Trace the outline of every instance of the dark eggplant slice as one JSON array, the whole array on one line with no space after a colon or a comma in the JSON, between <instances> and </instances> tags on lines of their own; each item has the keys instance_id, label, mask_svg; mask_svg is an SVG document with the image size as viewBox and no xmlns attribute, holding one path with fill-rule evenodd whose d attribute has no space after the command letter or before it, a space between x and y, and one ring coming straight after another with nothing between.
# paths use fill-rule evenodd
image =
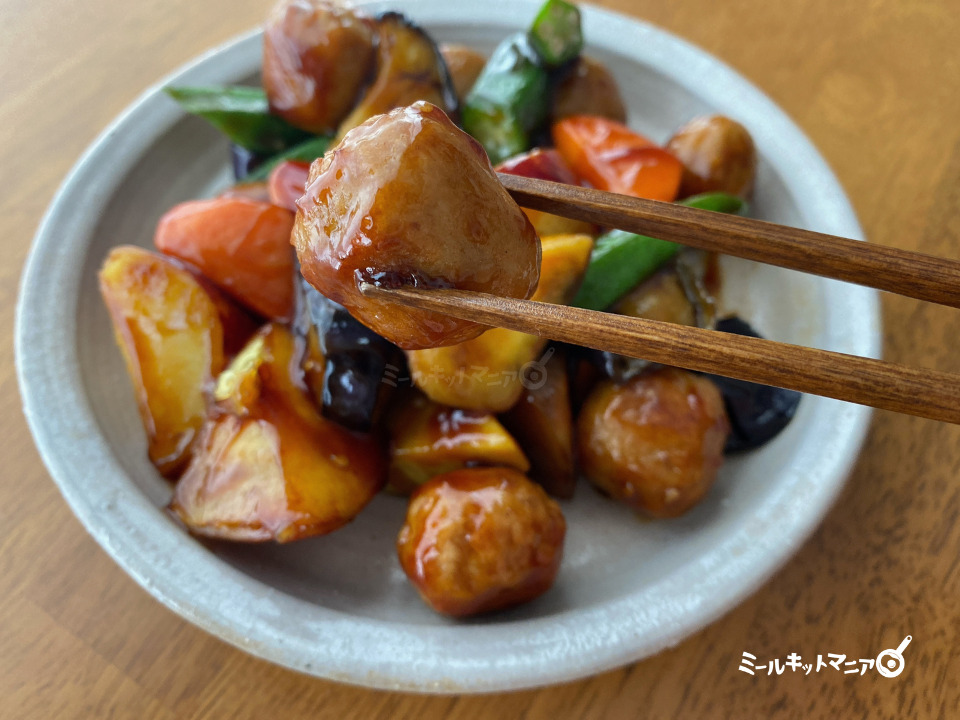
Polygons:
<instances>
[{"instance_id":1,"label":"dark eggplant slice","mask_svg":"<svg viewBox=\"0 0 960 720\"><path fill-rule=\"evenodd\" d=\"M567 499L573 497L576 479L574 448L574 425L566 356L562 348L551 346L536 364L541 377L525 379L525 391L512 409L500 417L502 423L518 442L531 463L530 477L539 483L554 497Z\"/></svg>"},{"instance_id":2,"label":"dark eggplant slice","mask_svg":"<svg viewBox=\"0 0 960 720\"><path fill-rule=\"evenodd\" d=\"M322 295L307 283L303 282L304 299L324 357L324 373L321 396L315 399L321 404L323 415L349 429L361 432L369 432L377 422L390 393L406 375L404 354L397 347L353 318L346 309Z\"/></svg>"},{"instance_id":3,"label":"dark eggplant slice","mask_svg":"<svg viewBox=\"0 0 960 720\"><path fill-rule=\"evenodd\" d=\"M339 126L337 142L350 130L376 115L423 100L427 101L441 108L456 122L459 108L458 98L444 58L435 42L428 34L400 13L387 12L377 18L378 58L377 76L363 97L350 114Z\"/></svg>"},{"instance_id":4,"label":"dark eggplant slice","mask_svg":"<svg viewBox=\"0 0 960 720\"><path fill-rule=\"evenodd\" d=\"M725 453L736 453L754 449L761 446L772 439L786 427L794 416L802 394L795 391L712 375L708 375L722 392L732 430L725 447ZM718 331L758 338L762 337L749 324L737 317L729 317L719 321L716 326Z\"/></svg>"},{"instance_id":5,"label":"dark eggplant slice","mask_svg":"<svg viewBox=\"0 0 960 720\"><path fill-rule=\"evenodd\" d=\"M248 175L259 167L266 160L268 156L251 151L236 144L231 142L230 149L231 162L234 175L236 181L241 182L246 179Z\"/></svg>"}]
</instances>

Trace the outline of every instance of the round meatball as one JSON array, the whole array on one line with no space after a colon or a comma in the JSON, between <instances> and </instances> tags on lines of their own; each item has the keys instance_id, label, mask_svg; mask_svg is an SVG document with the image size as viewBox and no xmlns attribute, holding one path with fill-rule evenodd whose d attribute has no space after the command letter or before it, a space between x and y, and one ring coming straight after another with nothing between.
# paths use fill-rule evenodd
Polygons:
<instances>
[{"instance_id":1,"label":"round meatball","mask_svg":"<svg viewBox=\"0 0 960 720\"><path fill-rule=\"evenodd\" d=\"M487 58L482 54L465 45L443 43L440 47L440 51L446 64L458 98L463 102L466 98L487 62Z\"/></svg>"},{"instance_id":2,"label":"round meatball","mask_svg":"<svg viewBox=\"0 0 960 720\"><path fill-rule=\"evenodd\" d=\"M667 143L666 148L683 162L684 169L679 196L684 197L706 192L722 191L745 198L749 197L754 185L757 160L755 147L751 136L744 126L721 114L695 118L680 128Z\"/></svg>"},{"instance_id":3,"label":"round meatball","mask_svg":"<svg viewBox=\"0 0 960 720\"><path fill-rule=\"evenodd\" d=\"M406 521L397 540L398 555L402 568L428 605L438 612L452 616L466 616L516 605L537 598L552 585L560 563L565 532L565 522L559 506L542 488L517 471L505 468L475 468L456 471L437 476L417 490L410 500Z\"/></svg>"},{"instance_id":4,"label":"round meatball","mask_svg":"<svg viewBox=\"0 0 960 720\"><path fill-rule=\"evenodd\" d=\"M569 72L559 83L554 92L551 113L551 117L554 122L564 118L579 115L599 115L622 123L626 122L627 112L616 81L612 74L602 62L582 55L573 65Z\"/></svg>"},{"instance_id":5,"label":"round meatball","mask_svg":"<svg viewBox=\"0 0 960 720\"><path fill-rule=\"evenodd\" d=\"M325 296L346 307L355 318L405 350L460 343L478 336L486 327L477 323L363 296L358 288L361 281L388 287L406 286L461 289L486 292L505 297L528 298L535 290L539 279L540 245L534 227L499 182L481 145L454 125L442 110L422 101L372 118L348 133L340 144L313 164L292 235L305 279Z\"/></svg>"},{"instance_id":6,"label":"round meatball","mask_svg":"<svg viewBox=\"0 0 960 720\"><path fill-rule=\"evenodd\" d=\"M578 419L578 442L582 469L589 480L606 493L635 509L656 517L672 517L680 515L695 505L710 488L721 465L729 426L721 394L709 379L678 369L666 368L636 377L621 386L608 381L597 386L585 403Z\"/></svg>"},{"instance_id":7,"label":"round meatball","mask_svg":"<svg viewBox=\"0 0 960 720\"><path fill-rule=\"evenodd\" d=\"M262 77L272 112L300 129L320 134L333 131L351 109L374 69L375 63L373 21L337 3L320 0L288 0L278 5L271 15L264 30Z\"/></svg>"}]
</instances>

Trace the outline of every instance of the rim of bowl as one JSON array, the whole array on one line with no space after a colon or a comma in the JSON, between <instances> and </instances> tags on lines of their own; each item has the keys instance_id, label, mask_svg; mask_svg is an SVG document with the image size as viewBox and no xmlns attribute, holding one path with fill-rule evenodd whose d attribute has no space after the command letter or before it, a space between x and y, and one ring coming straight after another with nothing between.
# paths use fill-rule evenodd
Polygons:
<instances>
[{"instance_id":1,"label":"rim of bowl","mask_svg":"<svg viewBox=\"0 0 960 720\"><path fill-rule=\"evenodd\" d=\"M79 373L74 305L50 300L51 286L60 298L76 298L89 237L114 189L150 145L183 114L159 92L167 83L232 83L259 70L260 30L251 31L210 50L151 86L103 131L66 176L39 227L21 280L15 330L16 364L25 415L42 458L68 504L90 534L131 577L168 608L207 631L252 654L307 674L369 687L438 693L489 692L533 687L587 676L641 659L676 644L729 611L764 583L808 539L836 498L863 444L871 410L828 400L837 448L826 456L801 501L775 493L766 504L780 512L774 520L741 528L697 561L642 592L645 600L669 607L669 613L646 610L635 594L591 607L524 621L523 634L507 623L498 634L495 625L412 626L352 616L294 599L217 560L164 517L139 491L133 489L98 429ZM789 151L766 157L789 180L789 190L818 212L804 216L805 226L863 240L858 220L837 178L804 134L771 99L729 67L694 45L640 20L586 5L582 7L586 37L601 39L593 44L647 65L719 109L738 107L764 119L751 127L760 150L789 146ZM401 7L425 25L468 22L511 29L525 26L538 1L490 0L481 8L468 8L441 0L357 3L373 10ZM856 313L861 324L832 336L850 352L879 358L881 342L879 300L876 291L825 281L825 298L842 297L846 314ZM304 613L296 634L281 619L291 613ZM708 75L709 84L691 81Z\"/></svg>"}]
</instances>

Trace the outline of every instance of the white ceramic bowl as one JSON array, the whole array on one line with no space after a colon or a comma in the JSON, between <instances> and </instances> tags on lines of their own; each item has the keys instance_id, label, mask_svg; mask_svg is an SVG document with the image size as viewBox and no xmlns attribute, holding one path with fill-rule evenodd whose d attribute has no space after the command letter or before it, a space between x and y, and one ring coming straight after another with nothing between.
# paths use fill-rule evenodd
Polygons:
<instances>
[{"instance_id":1,"label":"white ceramic bowl","mask_svg":"<svg viewBox=\"0 0 960 720\"><path fill-rule=\"evenodd\" d=\"M728 461L707 500L682 519L644 523L582 484L575 500L564 505L569 527L564 563L554 588L534 603L473 622L453 622L433 614L419 600L395 560L394 540L405 512L402 498L379 496L352 525L329 536L286 546L205 545L195 541L163 514L171 490L148 463L134 398L97 289L96 271L110 248L123 242L149 246L157 218L176 202L211 194L229 183L226 143L201 121L185 117L156 87L145 93L99 137L63 183L38 233L23 279L17 326L17 363L27 418L46 464L74 512L105 550L150 593L178 614L248 652L306 673L367 686L436 692L494 691L570 680L642 658L680 641L740 602L776 570L810 534L834 500L861 444L870 414L862 407L806 396L794 421L780 437L757 452ZM679 123L708 110L740 119L753 133L761 158L754 214L767 219L860 239L857 219L834 175L798 128L761 92L712 57L663 31L612 13L584 7L585 31L590 51L610 65L627 99L634 128L663 141ZM725 307L741 312L769 338L876 357L880 339L877 297L869 290L739 261L726 262ZM508 31L527 26L540 0L496 0L473 6L441 0L397 0L372 4L375 9L403 9L440 40L466 42L489 52ZM205 55L162 84L229 83L255 77L260 63L260 34L250 34Z\"/></svg>"}]
</instances>

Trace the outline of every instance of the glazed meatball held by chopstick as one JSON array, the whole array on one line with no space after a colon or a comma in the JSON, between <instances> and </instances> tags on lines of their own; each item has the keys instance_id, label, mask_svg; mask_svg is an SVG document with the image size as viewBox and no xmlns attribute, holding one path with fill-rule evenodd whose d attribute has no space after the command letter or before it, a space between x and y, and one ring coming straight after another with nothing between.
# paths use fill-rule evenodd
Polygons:
<instances>
[{"instance_id":1,"label":"glazed meatball held by chopstick","mask_svg":"<svg viewBox=\"0 0 960 720\"><path fill-rule=\"evenodd\" d=\"M478 336L486 328L476 323L363 297L359 290L359 282L394 287L402 285L482 291L506 297L529 298L539 280L540 248L535 229L499 182L482 147L433 105L420 102L372 118L348 133L338 146L313 163L292 236L305 279L324 295L346 307L355 318L405 350L460 343Z\"/></svg>"}]
</instances>

